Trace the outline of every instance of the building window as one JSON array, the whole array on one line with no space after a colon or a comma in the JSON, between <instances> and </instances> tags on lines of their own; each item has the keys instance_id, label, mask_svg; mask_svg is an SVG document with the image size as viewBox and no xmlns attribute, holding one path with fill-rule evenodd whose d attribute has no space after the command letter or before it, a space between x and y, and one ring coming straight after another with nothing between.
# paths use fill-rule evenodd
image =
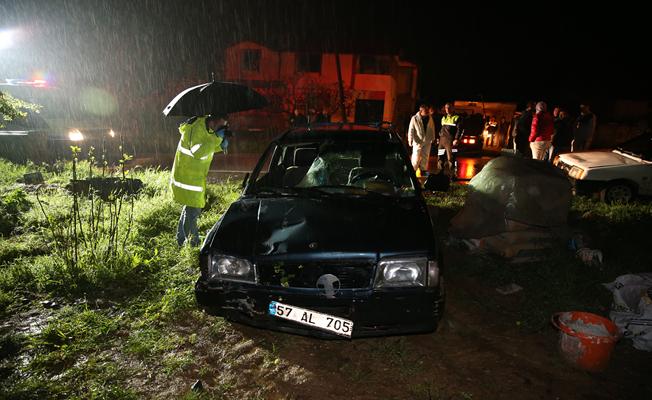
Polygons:
<instances>
[{"instance_id":1,"label":"building window","mask_svg":"<svg viewBox=\"0 0 652 400\"><path fill-rule=\"evenodd\" d=\"M296 67L298 72L306 72L321 73L321 54L317 53L298 53L296 56L297 63Z\"/></svg>"},{"instance_id":2,"label":"building window","mask_svg":"<svg viewBox=\"0 0 652 400\"><path fill-rule=\"evenodd\" d=\"M358 73L365 74L379 74L386 75L390 73L390 61L388 57L368 55L361 55L359 58L358 69Z\"/></svg>"},{"instance_id":3,"label":"building window","mask_svg":"<svg viewBox=\"0 0 652 400\"><path fill-rule=\"evenodd\" d=\"M242 60L241 65L242 69L246 71L259 72L260 68L261 49L246 49L242 51Z\"/></svg>"}]
</instances>

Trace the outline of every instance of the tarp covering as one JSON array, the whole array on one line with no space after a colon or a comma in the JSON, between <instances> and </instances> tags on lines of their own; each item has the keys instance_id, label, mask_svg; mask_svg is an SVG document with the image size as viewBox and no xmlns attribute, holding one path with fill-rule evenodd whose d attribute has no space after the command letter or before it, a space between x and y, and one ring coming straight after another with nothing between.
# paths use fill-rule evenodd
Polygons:
<instances>
[{"instance_id":1,"label":"tarp covering","mask_svg":"<svg viewBox=\"0 0 652 400\"><path fill-rule=\"evenodd\" d=\"M542 229L559 227L566 225L572 195L570 183L563 173L548 163L524 158L501 156L490 161L470 182L471 190L463 208L452 220L450 232L455 236L463 238L482 238L505 232L529 229Z\"/></svg>"}]
</instances>

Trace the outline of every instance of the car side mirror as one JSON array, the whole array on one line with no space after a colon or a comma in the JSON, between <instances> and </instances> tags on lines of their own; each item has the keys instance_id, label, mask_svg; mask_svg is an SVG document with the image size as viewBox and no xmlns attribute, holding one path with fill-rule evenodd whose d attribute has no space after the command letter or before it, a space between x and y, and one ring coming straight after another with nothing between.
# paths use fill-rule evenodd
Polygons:
<instances>
[{"instance_id":1,"label":"car side mirror","mask_svg":"<svg viewBox=\"0 0 652 400\"><path fill-rule=\"evenodd\" d=\"M449 190L450 186L450 178L441 171L437 174L429 175L424 184L424 189L427 191L434 191L445 192Z\"/></svg>"},{"instance_id":2,"label":"car side mirror","mask_svg":"<svg viewBox=\"0 0 652 400\"><path fill-rule=\"evenodd\" d=\"M250 173L246 173L243 179L242 186L243 189L246 188L248 182L249 176L250 178Z\"/></svg>"}]
</instances>

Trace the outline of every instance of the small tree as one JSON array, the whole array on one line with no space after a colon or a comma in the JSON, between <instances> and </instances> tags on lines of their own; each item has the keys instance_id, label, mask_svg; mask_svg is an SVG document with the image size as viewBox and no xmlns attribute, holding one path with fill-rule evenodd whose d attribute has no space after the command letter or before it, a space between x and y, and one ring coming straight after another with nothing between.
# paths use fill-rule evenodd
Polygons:
<instances>
[{"instance_id":1,"label":"small tree","mask_svg":"<svg viewBox=\"0 0 652 400\"><path fill-rule=\"evenodd\" d=\"M40 106L16 98L5 92L0 92L0 128L4 128L4 124L18 118L25 118L27 115L27 111L33 111L37 112L40 110Z\"/></svg>"}]
</instances>

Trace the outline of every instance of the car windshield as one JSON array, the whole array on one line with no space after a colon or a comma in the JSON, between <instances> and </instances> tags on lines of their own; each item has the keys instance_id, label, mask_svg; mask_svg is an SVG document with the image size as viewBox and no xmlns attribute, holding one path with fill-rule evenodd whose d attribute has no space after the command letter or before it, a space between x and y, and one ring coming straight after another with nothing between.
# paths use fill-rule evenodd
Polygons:
<instances>
[{"instance_id":1,"label":"car windshield","mask_svg":"<svg viewBox=\"0 0 652 400\"><path fill-rule=\"evenodd\" d=\"M409 166L399 143L359 142L346 142L278 144L266 153L262 168L257 176L252 176L253 183L252 192L262 194L266 193L286 195L375 195L380 194L385 196L400 197L415 196L415 188L411 179Z\"/></svg>"},{"instance_id":2,"label":"car windshield","mask_svg":"<svg viewBox=\"0 0 652 400\"><path fill-rule=\"evenodd\" d=\"M637 137L630 140L622 144L615 149L626 154L641 158L648 161L652 161L652 134L647 133Z\"/></svg>"}]
</instances>

